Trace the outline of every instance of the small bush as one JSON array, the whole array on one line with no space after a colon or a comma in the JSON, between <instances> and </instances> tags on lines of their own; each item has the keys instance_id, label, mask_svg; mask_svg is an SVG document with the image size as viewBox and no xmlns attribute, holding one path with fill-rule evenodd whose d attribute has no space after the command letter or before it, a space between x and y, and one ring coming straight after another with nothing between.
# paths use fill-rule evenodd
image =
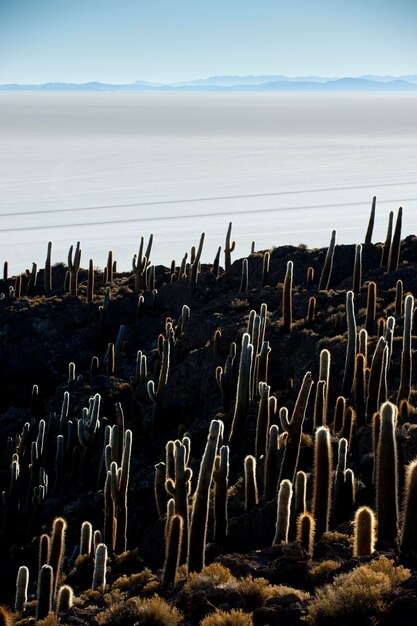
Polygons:
<instances>
[{"instance_id":1,"label":"small bush","mask_svg":"<svg viewBox=\"0 0 417 626\"><path fill-rule=\"evenodd\" d=\"M341 567L341 563L337 561L331 560L325 560L315 566L310 570L309 574L312 580L315 585L320 585L324 583L329 581Z\"/></svg>"},{"instance_id":2,"label":"small bush","mask_svg":"<svg viewBox=\"0 0 417 626\"><path fill-rule=\"evenodd\" d=\"M231 580L235 580L229 569L218 563L213 563L208 566L204 567L202 571L198 573L194 572L190 573L187 581L184 586L184 590L189 592L192 591L210 589L208 588L213 587Z\"/></svg>"},{"instance_id":3,"label":"small bush","mask_svg":"<svg viewBox=\"0 0 417 626\"><path fill-rule=\"evenodd\" d=\"M348 618L350 624L366 616L370 619L376 617L384 610L385 604L384 600L385 596L394 590L396 586L410 577L410 571L401 566L397 567L393 562L385 557L381 558L358 567L346 574L338 574L332 583L318 589L308 608L308 613L305 619L309 624L318 625L323 624L330 625L343 618L345 624Z\"/></svg>"},{"instance_id":4,"label":"small bush","mask_svg":"<svg viewBox=\"0 0 417 626\"><path fill-rule=\"evenodd\" d=\"M230 612L220 610L207 616L200 622L200 626L253 626L253 621L251 615L239 610L232 609Z\"/></svg>"},{"instance_id":5,"label":"small bush","mask_svg":"<svg viewBox=\"0 0 417 626\"><path fill-rule=\"evenodd\" d=\"M110 604L107 609L99 613L96 617L96 622L101 626L175 626L182 622L182 615L176 607L171 607L164 599L156 595L148 599L142 599L137 597L128 599L129 600Z\"/></svg>"},{"instance_id":6,"label":"small bush","mask_svg":"<svg viewBox=\"0 0 417 626\"><path fill-rule=\"evenodd\" d=\"M294 595L301 601L309 599L310 595L306 593L293 588L281 585L271 585L267 579L263 578L255 578L249 576L243 578L230 580L223 584L219 585L220 588L237 592L241 597L245 604L245 608L250 611L255 609L264 605L267 600L274 597L281 597L289 595Z\"/></svg>"}]
</instances>

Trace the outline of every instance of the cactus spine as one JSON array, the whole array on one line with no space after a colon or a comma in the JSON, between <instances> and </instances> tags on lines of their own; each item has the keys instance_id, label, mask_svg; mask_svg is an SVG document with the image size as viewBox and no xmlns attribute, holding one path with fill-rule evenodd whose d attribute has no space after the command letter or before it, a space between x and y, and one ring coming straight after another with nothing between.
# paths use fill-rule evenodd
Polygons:
<instances>
[{"instance_id":1,"label":"cactus spine","mask_svg":"<svg viewBox=\"0 0 417 626\"><path fill-rule=\"evenodd\" d=\"M206 538L209 502L209 493L217 450L219 439L223 432L223 423L219 420L212 420L210 427L206 446L201 463L196 491L194 495L189 538L188 563L188 570L199 572L204 567Z\"/></svg>"},{"instance_id":2,"label":"cactus spine","mask_svg":"<svg viewBox=\"0 0 417 626\"><path fill-rule=\"evenodd\" d=\"M376 521L374 512L370 508L363 506L356 511L354 521L354 536L353 557L362 557L369 556L374 552L376 537Z\"/></svg>"}]
</instances>

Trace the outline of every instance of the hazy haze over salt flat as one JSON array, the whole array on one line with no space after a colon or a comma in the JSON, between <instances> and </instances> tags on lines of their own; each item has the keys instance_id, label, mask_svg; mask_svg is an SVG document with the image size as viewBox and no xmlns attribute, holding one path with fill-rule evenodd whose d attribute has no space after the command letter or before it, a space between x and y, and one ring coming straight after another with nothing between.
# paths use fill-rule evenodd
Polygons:
<instances>
[{"instance_id":1,"label":"hazy haze over salt flat","mask_svg":"<svg viewBox=\"0 0 417 626\"><path fill-rule=\"evenodd\" d=\"M228 221L232 220L236 248L234 258L248 255L252 239L258 249L303 242L311 246L327 246L332 228L336 228L338 243L363 242L373 194L378 197L374 241L384 240L389 210L404 206L403 234L417 233L417 94L231 94L1 93L0 104L0 261L8 259L11 272L22 271L34 261L43 266L48 239L53 241L53 262L66 260L69 246L81 240L83 267L91 257L101 268L111 248L121 270L129 269L141 235L155 234L152 261L169 264L173 257L179 263L183 255L206 232L203 261L212 261L218 246L223 244Z\"/></svg>"}]
</instances>

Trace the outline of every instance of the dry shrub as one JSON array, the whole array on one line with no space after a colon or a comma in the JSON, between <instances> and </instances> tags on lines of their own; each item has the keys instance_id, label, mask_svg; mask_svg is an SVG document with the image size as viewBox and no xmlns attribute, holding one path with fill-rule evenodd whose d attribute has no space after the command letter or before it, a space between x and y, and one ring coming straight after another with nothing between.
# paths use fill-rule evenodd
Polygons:
<instances>
[{"instance_id":1,"label":"dry shrub","mask_svg":"<svg viewBox=\"0 0 417 626\"><path fill-rule=\"evenodd\" d=\"M145 568L142 572L130 575L131 576L124 575L120 577L113 583L112 588L114 590L118 590L126 592L130 595L143 595L143 593L152 589L154 593L159 586L159 581L149 568Z\"/></svg>"},{"instance_id":2,"label":"dry shrub","mask_svg":"<svg viewBox=\"0 0 417 626\"><path fill-rule=\"evenodd\" d=\"M329 581L341 567L341 563L337 561L333 560L324 560L315 566L310 570L309 574L312 580L315 585L320 585L324 583Z\"/></svg>"},{"instance_id":3,"label":"dry shrub","mask_svg":"<svg viewBox=\"0 0 417 626\"><path fill-rule=\"evenodd\" d=\"M53 613L51 611L45 618L36 622L36 626L60 626L61 624L60 618Z\"/></svg>"},{"instance_id":4,"label":"dry shrub","mask_svg":"<svg viewBox=\"0 0 417 626\"><path fill-rule=\"evenodd\" d=\"M240 610L232 609L230 612L219 610L207 616L200 622L200 626L253 626L252 616Z\"/></svg>"},{"instance_id":5,"label":"dry shrub","mask_svg":"<svg viewBox=\"0 0 417 626\"><path fill-rule=\"evenodd\" d=\"M254 578L250 576L238 579L232 579L223 584L219 585L220 588L236 592L241 596L247 610L251 611L264 605L267 600L274 597L281 597L289 595L294 595L301 601L308 599L311 596L307 593L282 585L271 585L267 579L263 578Z\"/></svg>"},{"instance_id":6,"label":"dry shrub","mask_svg":"<svg viewBox=\"0 0 417 626\"><path fill-rule=\"evenodd\" d=\"M148 599L142 599L138 597L128 599L127 601L110 604L107 609L99 613L96 617L96 622L101 626L175 626L182 622L182 615L178 609L169 605L164 599L156 595Z\"/></svg>"},{"instance_id":7,"label":"dry shrub","mask_svg":"<svg viewBox=\"0 0 417 626\"><path fill-rule=\"evenodd\" d=\"M208 589L217 586L230 580L235 580L229 569L218 563L213 563L205 567L198 573L194 572L190 573L187 581L183 589L188 592Z\"/></svg>"},{"instance_id":8,"label":"dry shrub","mask_svg":"<svg viewBox=\"0 0 417 626\"><path fill-rule=\"evenodd\" d=\"M324 624L329 625L337 622L343 618L345 624L347 618L352 625L356 619L360 621L362 617L374 618L385 609L385 596L390 593L401 583L410 577L410 571L401 566L395 566L393 561L385 557L380 557L379 559L360 566L348 573L336 576L333 582L318 589L308 608L308 613L305 619L309 624L319 625Z\"/></svg>"}]
</instances>

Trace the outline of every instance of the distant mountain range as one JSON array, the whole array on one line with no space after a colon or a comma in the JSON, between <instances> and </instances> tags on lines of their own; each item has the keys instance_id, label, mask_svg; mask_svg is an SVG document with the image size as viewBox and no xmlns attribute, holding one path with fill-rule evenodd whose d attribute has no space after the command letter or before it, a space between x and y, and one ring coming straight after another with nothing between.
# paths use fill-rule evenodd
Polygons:
<instances>
[{"instance_id":1,"label":"distant mountain range","mask_svg":"<svg viewBox=\"0 0 417 626\"><path fill-rule=\"evenodd\" d=\"M389 76L368 76L336 78L310 76L302 77L289 77L278 75L262 75L260 76L216 76L204 79L199 79L178 83L165 84L142 81L138 80L129 84L108 84L99 82L77 83L71 83L51 82L43 84L6 84L0 85L0 91L96 91L141 92L285 92L396 92L417 92L417 75L406 75L397 77Z\"/></svg>"}]
</instances>

